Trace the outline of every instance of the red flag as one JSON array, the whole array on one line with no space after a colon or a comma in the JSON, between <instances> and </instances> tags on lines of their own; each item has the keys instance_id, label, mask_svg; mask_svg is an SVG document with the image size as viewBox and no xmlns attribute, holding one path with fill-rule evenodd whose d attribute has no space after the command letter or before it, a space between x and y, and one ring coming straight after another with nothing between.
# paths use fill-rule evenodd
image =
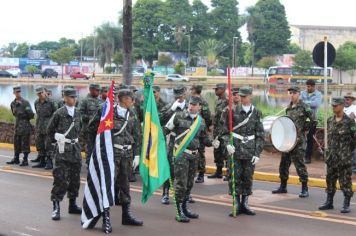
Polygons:
<instances>
[{"instance_id":1,"label":"red flag","mask_svg":"<svg viewBox=\"0 0 356 236\"><path fill-rule=\"evenodd\" d=\"M109 130L113 129L114 124L113 121L113 117L114 113L113 109L114 97L113 93L114 87L114 81L112 81L112 83L108 92L108 95L105 102L103 106L100 123L97 132L97 134L103 133L105 130Z\"/></svg>"}]
</instances>

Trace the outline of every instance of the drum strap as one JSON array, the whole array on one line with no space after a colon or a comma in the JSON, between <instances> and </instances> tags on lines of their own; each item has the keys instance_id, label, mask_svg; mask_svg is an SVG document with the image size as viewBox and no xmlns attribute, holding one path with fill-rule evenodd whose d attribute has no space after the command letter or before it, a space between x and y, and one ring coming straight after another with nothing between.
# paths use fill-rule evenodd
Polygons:
<instances>
[{"instance_id":1,"label":"drum strap","mask_svg":"<svg viewBox=\"0 0 356 236\"><path fill-rule=\"evenodd\" d=\"M243 126L248 123L249 120L252 115L254 110L254 106L253 105L250 113L247 118L240 123L234 127L233 126L233 130L237 129Z\"/></svg>"}]
</instances>

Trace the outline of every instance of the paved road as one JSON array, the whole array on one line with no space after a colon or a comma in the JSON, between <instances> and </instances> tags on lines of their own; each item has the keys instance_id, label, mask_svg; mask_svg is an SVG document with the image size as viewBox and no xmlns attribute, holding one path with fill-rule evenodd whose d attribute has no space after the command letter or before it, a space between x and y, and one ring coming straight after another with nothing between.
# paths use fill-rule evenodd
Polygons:
<instances>
[{"instance_id":1,"label":"paved road","mask_svg":"<svg viewBox=\"0 0 356 236\"><path fill-rule=\"evenodd\" d=\"M323 214L316 212L317 207L324 198L324 190L317 188L310 188L311 197L307 199L299 199L297 195L301 186L289 186L289 194L277 196L270 194L270 190L278 185L274 183L262 182L255 182L253 196L250 200L250 204L257 212L257 216L239 216L235 219L228 217L231 199L226 193L226 183L220 180L209 180L202 184L195 184L193 195L197 202L191 206L201 217L197 220L193 220L188 224L182 224L174 221L174 209L172 205L164 206L160 204L160 192L153 196L145 206L140 203L140 194L141 190L140 183L133 183L132 188L132 210L135 215L144 220L144 227L121 226L121 207L113 207L111 211L112 215L113 235L143 235L147 236L174 235L202 235L206 236L229 235L261 235L265 236L272 235L321 235L325 236L336 235L350 236L356 234L356 201L352 201L353 213L346 215L340 214L339 210L343 199L341 193L337 194L335 201L336 209ZM0 150L0 235L102 235L100 229L86 230L81 229L79 216L67 214L68 201L66 199L61 205L61 221L55 222L50 219L52 205L49 199L49 195L52 183L50 172L28 168L21 168L17 166L9 168L4 164L12 156L10 151ZM84 177L81 182L85 183Z\"/></svg>"}]
</instances>

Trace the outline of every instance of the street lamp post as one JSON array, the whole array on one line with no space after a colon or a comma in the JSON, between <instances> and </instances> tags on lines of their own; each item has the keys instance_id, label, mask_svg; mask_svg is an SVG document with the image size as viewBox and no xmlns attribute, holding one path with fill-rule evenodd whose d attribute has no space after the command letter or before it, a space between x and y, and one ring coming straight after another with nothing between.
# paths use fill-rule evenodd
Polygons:
<instances>
[{"instance_id":1,"label":"street lamp post","mask_svg":"<svg viewBox=\"0 0 356 236\"><path fill-rule=\"evenodd\" d=\"M191 44L191 39L190 34L187 35L188 39L188 55L187 64L189 68L190 66L190 58Z\"/></svg>"},{"instance_id":2,"label":"street lamp post","mask_svg":"<svg viewBox=\"0 0 356 236\"><path fill-rule=\"evenodd\" d=\"M236 62L236 54L235 50L236 52L235 43L236 45L235 38L237 41L238 37L233 37L233 45L232 60L232 68L235 68Z\"/></svg>"}]
</instances>

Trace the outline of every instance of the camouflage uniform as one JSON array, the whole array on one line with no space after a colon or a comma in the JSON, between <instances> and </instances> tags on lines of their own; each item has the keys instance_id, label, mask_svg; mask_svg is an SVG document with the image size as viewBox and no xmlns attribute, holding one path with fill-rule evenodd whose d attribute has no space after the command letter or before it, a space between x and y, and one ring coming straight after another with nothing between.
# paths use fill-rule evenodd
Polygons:
<instances>
[{"instance_id":1,"label":"camouflage uniform","mask_svg":"<svg viewBox=\"0 0 356 236\"><path fill-rule=\"evenodd\" d=\"M27 157L30 152L30 138L31 132L33 128L30 122L30 120L34 118L34 114L31 107L29 102L23 98L19 98L21 99L12 101L10 106L12 113L15 117L14 134L14 159L6 164L19 164L19 156L22 152L24 155L23 163L20 165L28 165ZM15 87L13 91L21 91L20 87Z\"/></svg>"},{"instance_id":2,"label":"camouflage uniform","mask_svg":"<svg viewBox=\"0 0 356 236\"><path fill-rule=\"evenodd\" d=\"M85 147L86 155L86 159L89 160L93 147L92 142L90 142L88 135L88 129L87 127L90 120L97 112L102 102L99 97L94 97L89 94L88 94L86 98L81 101L80 106L80 111L82 119L82 125L81 138L84 143L85 143L86 149Z\"/></svg>"},{"instance_id":3,"label":"camouflage uniform","mask_svg":"<svg viewBox=\"0 0 356 236\"><path fill-rule=\"evenodd\" d=\"M74 199L78 197L78 193L80 186L80 181L81 159L80 152L81 148L78 140L81 128L81 116L79 109L75 108L74 115L73 117L68 114L67 106L63 106L55 112L50 120L47 128L47 132L49 140L46 144L56 143L55 137L55 133L65 134L74 121L74 126L66 136L67 139L72 141L72 143L65 143L64 153L59 153L58 144L54 154L54 165L53 174L54 180L51 195L51 201L62 201L67 191L67 197L70 199Z\"/></svg>"},{"instance_id":4,"label":"camouflage uniform","mask_svg":"<svg viewBox=\"0 0 356 236\"><path fill-rule=\"evenodd\" d=\"M220 120L224 108L228 106L228 100L225 95L221 98L218 98L215 108L215 112L213 122L214 129L213 132L213 139L218 138L221 121ZM216 173L212 175L213 176L208 176L208 178L210 177L214 178L214 175L216 175L216 177L220 177L222 174L222 169L224 165L224 160L226 160L227 153L225 148L224 145L220 145L216 150L214 147L214 162L216 165ZM218 89L221 84L218 84L217 87ZM223 140L218 140L222 143L223 143ZM226 84L225 87L226 89Z\"/></svg>"},{"instance_id":5,"label":"camouflage uniform","mask_svg":"<svg viewBox=\"0 0 356 236\"><path fill-rule=\"evenodd\" d=\"M38 152L38 156L41 162L44 164L45 158L50 156L49 155L51 150L49 150L45 147L47 147L50 145L46 145L47 138L47 134L46 130L49 121L52 116L57 109L57 105L52 99L48 98L47 98L41 103L39 99L36 99L34 104L37 115L36 124L36 148Z\"/></svg>"}]
</instances>

